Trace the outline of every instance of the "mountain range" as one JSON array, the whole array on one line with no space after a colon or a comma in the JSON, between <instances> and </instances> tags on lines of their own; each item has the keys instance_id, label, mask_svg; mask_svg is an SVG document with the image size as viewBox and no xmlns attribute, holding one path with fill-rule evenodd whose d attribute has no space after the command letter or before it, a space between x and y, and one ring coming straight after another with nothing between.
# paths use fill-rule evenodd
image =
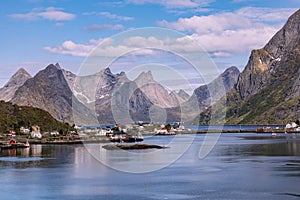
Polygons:
<instances>
[{"instance_id":1,"label":"mountain range","mask_svg":"<svg viewBox=\"0 0 300 200\"><path fill-rule=\"evenodd\" d=\"M82 124L95 124L97 119L100 123L131 123L135 121L154 121L158 122L163 121L173 122L183 120L181 107L189 107L188 117L195 116L199 113L194 109L195 103L192 99L196 97L197 101L201 102L199 108L202 109L210 105L208 90L202 89L206 86L200 86L191 97L184 90L174 91L170 92L160 84L154 80L151 71L143 72L133 81L129 80L124 72L117 74L113 74L109 68L104 69L93 75L85 76L77 76L71 72L64 70L58 64L51 64L39 72L33 77L29 77L27 72L24 69L20 70L12 77L7 85L12 85L11 83L16 82L12 88L4 87L10 94L9 101L16 105L36 107L48 111L55 118L61 121L72 123L76 122ZM210 84L216 86L215 92L219 99L222 95L217 90L219 84L224 84L227 92L235 84L239 73L237 68L231 67ZM2 95L7 93L0 93L0 98L4 100ZM28 77L25 82L23 77Z\"/></svg>"},{"instance_id":2,"label":"mountain range","mask_svg":"<svg viewBox=\"0 0 300 200\"><path fill-rule=\"evenodd\" d=\"M197 87L191 96L184 91L169 91L162 85L154 80L151 71L143 72L134 80L128 80L125 71L114 75L108 67L95 74L87 76L78 76L61 68L58 64L51 64L32 77L23 69L19 70L0 91L0 99L19 105L35 107L48 111L54 117L59 120L71 123L75 122L81 125L94 124L98 122L102 124L113 123L127 124L136 121L168 122L181 121L191 121L202 124L212 123L216 124L224 121L228 124L282 124L299 118L300 112L300 47L299 43L300 37L300 9L290 17L286 23L263 48L252 51L245 69L240 73L236 67L231 67L227 69L209 84Z\"/></svg>"}]
</instances>

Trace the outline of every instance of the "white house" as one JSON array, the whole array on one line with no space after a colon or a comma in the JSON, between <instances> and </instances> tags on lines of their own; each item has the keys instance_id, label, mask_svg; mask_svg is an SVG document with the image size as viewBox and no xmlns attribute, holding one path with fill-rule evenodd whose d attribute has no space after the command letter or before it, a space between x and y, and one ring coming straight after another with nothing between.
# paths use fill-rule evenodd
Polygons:
<instances>
[{"instance_id":1,"label":"white house","mask_svg":"<svg viewBox=\"0 0 300 200\"><path fill-rule=\"evenodd\" d=\"M21 127L20 130L21 133L24 134L29 134L30 133L30 129L29 128Z\"/></svg>"},{"instance_id":2,"label":"white house","mask_svg":"<svg viewBox=\"0 0 300 200\"><path fill-rule=\"evenodd\" d=\"M37 138L41 139L42 138L42 134L40 132L40 127L38 126L32 126L32 130L31 135L32 138Z\"/></svg>"}]
</instances>

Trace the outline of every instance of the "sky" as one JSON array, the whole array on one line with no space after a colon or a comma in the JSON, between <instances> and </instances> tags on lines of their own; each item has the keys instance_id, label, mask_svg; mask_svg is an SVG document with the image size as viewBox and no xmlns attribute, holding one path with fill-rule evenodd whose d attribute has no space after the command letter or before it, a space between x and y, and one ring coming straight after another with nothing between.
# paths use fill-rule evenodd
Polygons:
<instances>
[{"instance_id":1,"label":"sky","mask_svg":"<svg viewBox=\"0 0 300 200\"><path fill-rule=\"evenodd\" d=\"M300 0L287 0L283 1L275 0L141 0L108 1L92 0L87 1L55 0L5 0L0 2L0 30L1 34L0 43L1 56L0 65L0 86L4 85L17 70L22 67L33 75L51 63L59 63L61 67L78 74L87 71L83 64L94 54L102 57L96 61L97 65L109 64L115 67L111 70L116 73L122 71L128 72L139 71L146 64L153 63L157 66L163 66L167 69L174 68L177 73L194 80L193 84L197 84L197 73L183 69L188 69L188 63L192 65L196 54L198 61L204 57L211 60L210 64L205 63L206 68L215 65L217 70L221 72L226 68L235 65L242 71L246 64L252 49L262 48L284 24L290 15L300 7ZM133 72L132 77L137 76Z\"/></svg>"}]
</instances>

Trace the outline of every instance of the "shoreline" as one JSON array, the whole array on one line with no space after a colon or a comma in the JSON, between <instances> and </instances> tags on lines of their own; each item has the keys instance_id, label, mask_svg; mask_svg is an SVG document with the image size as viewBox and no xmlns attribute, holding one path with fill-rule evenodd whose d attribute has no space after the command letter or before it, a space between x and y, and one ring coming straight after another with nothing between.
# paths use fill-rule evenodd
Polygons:
<instances>
[{"instance_id":1,"label":"shoreline","mask_svg":"<svg viewBox=\"0 0 300 200\"><path fill-rule=\"evenodd\" d=\"M27 139L30 144L59 145L71 145L78 144L91 143L89 144L98 143L110 143L109 138L105 137L101 137L92 139L69 139L61 139L55 140L57 139L52 140L42 139L43 140L35 139L30 139L26 138L23 136L16 136L14 137L8 137L4 139L0 140L0 144L4 144L11 139L18 140L16 141L25 143ZM260 135L273 134L271 133L281 134L285 134L285 132L281 130L275 130L271 132L257 132L253 130L201 130L195 131L191 130L193 131L185 131L177 132L176 135L167 135L169 134L161 135L156 135L153 133L145 133L142 135L148 136L152 136L156 137L161 136L165 137L166 136L186 135L197 134L210 134L219 133L223 134L230 133L254 133ZM290 134L292 133L287 133Z\"/></svg>"}]
</instances>

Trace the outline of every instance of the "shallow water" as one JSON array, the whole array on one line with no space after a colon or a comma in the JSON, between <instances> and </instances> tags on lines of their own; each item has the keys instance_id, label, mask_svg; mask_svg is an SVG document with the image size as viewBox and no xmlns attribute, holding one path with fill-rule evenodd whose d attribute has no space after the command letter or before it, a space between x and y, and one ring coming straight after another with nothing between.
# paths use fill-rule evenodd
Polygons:
<instances>
[{"instance_id":1,"label":"shallow water","mask_svg":"<svg viewBox=\"0 0 300 200\"><path fill-rule=\"evenodd\" d=\"M128 173L112 169L103 164L87 151L87 148L102 149L97 145L91 144L86 147L82 145L32 145L30 149L7 150L1 151L0 164L0 191L1 199L141 199L294 199L299 198L300 192L300 135L280 135L273 137L267 134L261 135L260 134L222 134L213 150L203 159L199 159L199 150L206 135L198 135L193 138L193 143L179 159L163 168L152 172L144 173ZM144 166L140 161L146 156L139 151L132 151L130 155L138 156L125 156L118 151L108 152L102 151L100 155L113 165L139 169ZM174 136L146 137L144 143L165 145L174 140ZM167 155L174 153L174 149L170 148L164 151L160 151L161 157L154 157L146 162L149 165L157 165L161 159L165 159Z\"/></svg>"}]
</instances>

